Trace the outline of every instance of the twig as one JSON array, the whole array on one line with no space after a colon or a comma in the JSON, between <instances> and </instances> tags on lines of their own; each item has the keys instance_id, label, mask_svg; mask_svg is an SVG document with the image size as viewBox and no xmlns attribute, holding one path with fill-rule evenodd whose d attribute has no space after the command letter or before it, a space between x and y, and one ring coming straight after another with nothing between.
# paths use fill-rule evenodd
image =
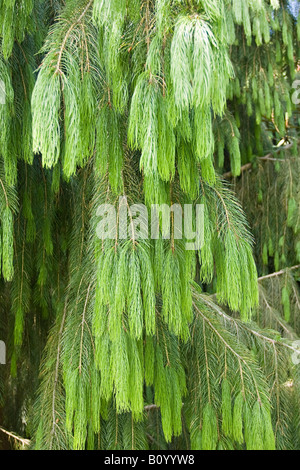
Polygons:
<instances>
[{"instance_id":1,"label":"twig","mask_svg":"<svg viewBox=\"0 0 300 470\"><path fill-rule=\"evenodd\" d=\"M263 161L286 161L282 159L281 160L274 158L274 154L281 152L281 150L287 150L293 147L293 144L289 144L276 150L272 153L270 153L262 157L257 157L258 160ZM252 168L253 164L253 162L245 164L241 168L241 173ZM232 178L233 176L232 172L231 171L224 174L223 173L223 178L227 179L228 178Z\"/></svg>"},{"instance_id":2,"label":"twig","mask_svg":"<svg viewBox=\"0 0 300 470\"><path fill-rule=\"evenodd\" d=\"M260 281L271 278L279 276L286 273L287 272L293 270L300 269L300 265L297 265L290 268L286 268L282 270L265 276L258 278L258 281Z\"/></svg>"},{"instance_id":3,"label":"twig","mask_svg":"<svg viewBox=\"0 0 300 470\"><path fill-rule=\"evenodd\" d=\"M0 426L0 431L17 441L21 442L23 447L31 445L30 444L30 440L23 438L20 437L13 433L6 430L1 427Z\"/></svg>"},{"instance_id":4,"label":"twig","mask_svg":"<svg viewBox=\"0 0 300 470\"><path fill-rule=\"evenodd\" d=\"M212 296L204 296L202 295L201 297L203 301L215 310L218 315L222 316L225 320L235 324L237 329L237 327L238 323L245 330L269 343L284 347L294 352L299 352L297 349L290 345L284 342L279 341L268 337L259 332L252 328L247 326L246 324L238 321L234 318L226 314L220 307L220 306L213 301L210 300Z\"/></svg>"}]
</instances>

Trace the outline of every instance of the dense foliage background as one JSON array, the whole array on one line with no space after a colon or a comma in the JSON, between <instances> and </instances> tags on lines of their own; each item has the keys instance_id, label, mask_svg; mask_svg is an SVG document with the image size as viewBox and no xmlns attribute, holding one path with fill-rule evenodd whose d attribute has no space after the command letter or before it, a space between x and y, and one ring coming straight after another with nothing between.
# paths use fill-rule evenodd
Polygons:
<instances>
[{"instance_id":1,"label":"dense foliage background","mask_svg":"<svg viewBox=\"0 0 300 470\"><path fill-rule=\"evenodd\" d=\"M0 1L0 77L6 100L0 107L0 215L1 225L0 337L7 345L7 365L0 365L0 446L39 449L299 449L300 445L299 416L300 383L299 346L300 316L300 168L299 149L300 103L299 46L300 34L299 1L278 0L4 0ZM171 240L137 240L132 229L127 241L118 236L118 217L113 240L99 240L96 235L98 205L110 202L118 209L119 197L126 195L129 204L203 204L205 209L205 245L197 252L185 251L185 239L177 240L171 218ZM129 228L135 220L128 209Z\"/></svg>"}]
</instances>

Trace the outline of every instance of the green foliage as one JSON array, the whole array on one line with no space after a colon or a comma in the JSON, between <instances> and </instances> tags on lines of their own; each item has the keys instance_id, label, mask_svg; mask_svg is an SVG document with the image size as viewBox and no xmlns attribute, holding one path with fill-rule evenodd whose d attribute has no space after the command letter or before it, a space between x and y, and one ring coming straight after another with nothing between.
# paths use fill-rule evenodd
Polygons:
<instances>
[{"instance_id":1,"label":"green foliage","mask_svg":"<svg viewBox=\"0 0 300 470\"><path fill-rule=\"evenodd\" d=\"M252 223L254 236L257 241L255 249L256 261L260 275L268 274L269 263L274 264L275 271L297 264L297 244L299 243L300 227L299 209L300 205L299 194L299 164L297 144L295 148L290 146L281 154L270 154L267 160L258 160L257 168L251 172L242 173L241 181L237 183L236 189L244 209ZM261 200L253 200L253 189ZM276 163L281 164L281 172L276 172ZM255 222L259 216L259 227Z\"/></svg>"}]
</instances>

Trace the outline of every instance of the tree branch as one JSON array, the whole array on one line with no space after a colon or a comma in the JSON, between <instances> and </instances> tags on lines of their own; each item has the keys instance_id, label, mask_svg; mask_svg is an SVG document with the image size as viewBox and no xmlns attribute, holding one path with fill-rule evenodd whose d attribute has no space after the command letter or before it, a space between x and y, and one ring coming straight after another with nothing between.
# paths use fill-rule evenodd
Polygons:
<instances>
[{"instance_id":1,"label":"tree branch","mask_svg":"<svg viewBox=\"0 0 300 470\"><path fill-rule=\"evenodd\" d=\"M282 151L283 150L288 150L292 148L294 144L289 144L276 150L272 153L270 153L262 157L257 157L258 160L263 161L283 161L285 160L280 160L276 158L274 158L274 154L276 154ZM253 162L249 163L248 163L241 167L241 173L252 168L253 164ZM233 177L233 175L231 171L224 174L223 173L223 178L228 179L229 179Z\"/></svg>"},{"instance_id":2,"label":"tree branch","mask_svg":"<svg viewBox=\"0 0 300 470\"><path fill-rule=\"evenodd\" d=\"M286 268L282 270L265 276L258 278L258 281L260 281L271 278L279 276L285 274L286 272L298 269L300 269L300 265L297 265L290 268Z\"/></svg>"},{"instance_id":3,"label":"tree branch","mask_svg":"<svg viewBox=\"0 0 300 470\"><path fill-rule=\"evenodd\" d=\"M2 432L11 438L21 443L23 447L27 446L26 447L30 445L30 440L23 438L22 438L18 436L14 433L10 432L6 430L1 427L0 426L0 431Z\"/></svg>"}]
</instances>

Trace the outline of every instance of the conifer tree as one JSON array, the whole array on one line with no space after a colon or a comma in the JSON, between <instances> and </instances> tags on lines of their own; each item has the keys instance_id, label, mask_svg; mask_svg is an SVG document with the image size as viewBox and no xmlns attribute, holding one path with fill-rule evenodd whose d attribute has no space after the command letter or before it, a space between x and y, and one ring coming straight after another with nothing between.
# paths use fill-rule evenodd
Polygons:
<instances>
[{"instance_id":1,"label":"conifer tree","mask_svg":"<svg viewBox=\"0 0 300 470\"><path fill-rule=\"evenodd\" d=\"M0 445L7 437L12 446L31 449L170 450L285 450L300 448L300 373L298 341L300 330L300 185L299 141L300 121L299 68L300 33L299 2L279 0L2 0L0 4L0 203L0 338L7 345L7 365L0 365ZM190 205L195 229L197 206L204 207L204 244L195 251L186 250L187 234L178 235L171 212L169 239L160 223L156 239L136 237L136 218L130 207L137 205ZM105 204L116 209L110 238L98 236L99 208ZM124 216L121 199L125 205L128 234L124 237L120 231ZM148 227L151 221L139 218L141 225Z\"/></svg>"}]
</instances>

